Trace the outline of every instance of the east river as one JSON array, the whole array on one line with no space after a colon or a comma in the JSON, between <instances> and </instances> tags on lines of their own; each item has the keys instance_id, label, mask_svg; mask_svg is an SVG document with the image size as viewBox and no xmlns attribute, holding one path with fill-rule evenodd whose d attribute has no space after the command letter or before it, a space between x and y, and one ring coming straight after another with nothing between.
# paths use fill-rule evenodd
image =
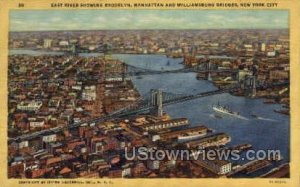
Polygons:
<instances>
[{"instance_id":1,"label":"east river","mask_svg":"<svg viewBox=\"0 0 300 187\"><path fill-rule=\"evenodd\" d=\"M227 133L232 139L228 146L246 143L252 144L254 150L280 150L283 160L279 163L284 163L289 162L289 137L290 121L289 116L276 113L272 110L281 108L280 104L264 104L262 99L254 99L243 97L234 96L227 93L220 94L196 99L164 107L164 111L168 113L173 118L179 118L184 117L190 120L191 126L204 125L219 132ZM164 91L179 94L194 94L218 89L211 82L204 80L196 80L196 73L170 73L164 74L147 75L132 77L132 80L135 86L142 95L147 94L150 89L156 89L160 88ZM161 55L144 55L122 54L114 54L113 57L133 66L154 70L173 70L183 68L181 62L184 60L179 58L174 59ZM222 118L216 118L211 105L219 103L223 105L227 105L234 111L238 112L247 119L242 119L221 114ZM13 50L12 54L33 54L26 50ZM252 175L257 176L270 169L270 167ZM93 56L99 54L80 54L83 56ZM253 114L259 116L258 118L252 117ZM33 55L38 55L36 51Z\"/></svg>"}]
</instances>

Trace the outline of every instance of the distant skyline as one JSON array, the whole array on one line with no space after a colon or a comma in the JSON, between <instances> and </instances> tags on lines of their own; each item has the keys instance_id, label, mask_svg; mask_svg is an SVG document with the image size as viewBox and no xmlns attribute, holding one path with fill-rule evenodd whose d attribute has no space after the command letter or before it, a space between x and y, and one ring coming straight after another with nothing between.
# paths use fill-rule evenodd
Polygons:
<instances>
[{"instance_id":1,"label":"distant skyline","mask_svg":"<svg viewBox=\"0 0 300 187\"><path fill-rule=\"evenodd\" d=\"M289 27L289 18L288 11L284 10L12 10L10 13L10 31L42 31L65 30L115 30L126 29L124 30L137 29L280 29Z\"/></svg>"}]
</instances>

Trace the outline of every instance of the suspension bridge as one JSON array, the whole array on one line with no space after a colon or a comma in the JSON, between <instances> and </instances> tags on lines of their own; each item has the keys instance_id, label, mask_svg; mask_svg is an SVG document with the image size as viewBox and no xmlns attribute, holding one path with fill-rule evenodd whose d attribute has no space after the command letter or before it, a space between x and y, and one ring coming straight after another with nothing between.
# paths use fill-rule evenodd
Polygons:
<instances>
[{"instance_id":1,"label":"suspension bridge","mask_svg":"<svg viewBox=\"0 0 300 187\"><path fill-rule=\"evenodd\" d=\"M149 112L149 111L158 116L162 115L163 110L163 106L165 106L213 95L220 94L228 92L232 92L241 88L241 84L234 84L223 88L215 90L188 95L189 94L182 94L166 92L161 90L150 90L149 93L145 94L143 98L139 99L136 105L129 106L109 114L105 116L103 116L86 121L72 123L65 127L57 127L27 134L23 135L13 138L9 138L9 142L16 142L34 139L39 137L43 135L57 133L64 130L66 128L70 129L74 129L80 126L95 123L99 123L110 120L115 119L122 118L143 113ZM203 64L191 68L187 68L167 70L162 69L158 70L139 67L124 63L123 66L124 70L122 74L118 74L115 76L122 76L123 79L127 76L153 75L154 74L179 73L200 72L209 74L215 72L217 73L222 72L237 73L239 70L231 69L224 69L220 70L215 67L212 67L209 62L207 64ZM260 88L266 89L267 88L277 86L284 86L289 84L289 82L272 83L268 84L261 85L257 85L255 77L249 77L249 80L245 81L243 89L250 90L251 94ZM35 84L36 82L43 83L55 82L56 83L62 82L66 79L57 77L53 79L48 79L25 81L18 82L10 81L9 84ZM76 78L74 79L79 81L90 80L94 81L100 79L99 75L94 75L92 76L87 76Z\"/></svg>"},{"instance_id":2,"label":"suspension bridge","mask_svg":"<svg viewBox=\"0 0 300 187\"><path fill-rule=\"evenodd\" d=\"M164 68L159 69L161 70L156 69L152 69L141 67L136 66L124 63L123 64L123 73L106 73L99 75L79 75L74 78L74 80L79 81L96 81L104 77L102 76L109 77L121 77L125 78L126 77L138 76L149 75L161 74L184 73L188 73L192 72L197 73L207 73L207 76L210 77L210 73L230 73L234 74L238 73L238 69L217 69L217 67L213 67L210 63L204 63L196 66L190 67L186 67L178 69L165 70ZM37 80L26 80L15 81L11 80L9 81L9 85L13 86L14 85L32 85L38 83L60 83L67 79L68 79L68 77L64 78L62 78L58 76L56 78L44 76Z\"/></svg>"},{"instance_id":3,"label":"suspension bridge","mask_svg":"<svg viewBox=\"0 0 300 187\"><path fill-rule=\"evenodd\" d=\"M149 75L158 74L178 73L188 73L192 72L199 73L207 73L209 72L214 73L229 72L236 73L239 71L236 69L221 69L211 68L209 65L203 64L191 67L186 67L179 69L166 70L163 68L162 68L159 70L151 69L140 67L135 66L127 64L127 66L126 64L127 70L125 74L129 76Z\"/></svg>"},{"instance_id":4,"label":"suspension bridge","mask_svg":"<svg viewBox=\"0 0 300 187\"><path fill-rule=\"evenodd\" d=\"M156 89L152 90L143 97L143 99L140 99L135 106L129 106L120 110L116 111L105 116L103 116L86 121L79 122L70 124L65 127L57 127L27 134L23 135L13 138L9 138L9 143L13 142L17 142L34 139L39 137L43 135L57 133L64 130L65 128L72 129L76 128L80 126L95 123L99 123L104 122L109 120L122 118L147 112L149 111L158 116L162 115L163 110L162 107L187 101L200 98L234 91L240 89L240 84L234 84L236 85L231 85L224 88L210 91L193 94L190 95L186 94L180 94L165 92L159 89L157 91ZM290 82L286 81L286 82L273 83L256 86L258 89L262 88L264 89L272 87L283 86L288 86Z\"/></svg>"}]
</instances>

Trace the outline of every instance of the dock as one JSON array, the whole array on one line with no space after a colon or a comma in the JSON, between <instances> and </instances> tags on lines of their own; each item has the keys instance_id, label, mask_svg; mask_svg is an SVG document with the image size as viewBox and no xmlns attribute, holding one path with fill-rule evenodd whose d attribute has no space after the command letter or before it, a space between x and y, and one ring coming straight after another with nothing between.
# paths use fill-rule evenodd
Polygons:
<instances>
[{"instance_id":1,"label":"dock","mask_svg":"<svg viewBox=\"0 0 300 187\"><path fill-rule=\"evenodd\" d=\"M189 128L185 129L175 130L173 132L173 130L158 132L159 136L164 140L168 140L178 138L178 136L181 136L188 133L195 133L202 134L204 135L210 131L210 129L208 127L204 126L199 126L197 127Z\"/></svg>"}]
</instances>

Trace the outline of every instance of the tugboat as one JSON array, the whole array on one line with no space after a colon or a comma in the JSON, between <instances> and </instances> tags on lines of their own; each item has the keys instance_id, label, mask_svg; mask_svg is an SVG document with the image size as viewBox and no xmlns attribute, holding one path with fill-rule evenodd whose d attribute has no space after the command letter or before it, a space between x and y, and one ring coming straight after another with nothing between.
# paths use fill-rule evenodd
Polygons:
<instances>
[{"instance_id":1,"label":"tugboat","mask_svg":"<svg viewBox=\"0 0 300 187\"><path fill-rule=\"evenodd\" d=\"M218 119L222 119L222 116L217 114L215 114L214 117Z\"/></svg>"},{"instance_id":2,"label":"tugboat","mask_svg":"<svg viewBox=\"0 0 300 187\"><path fill-rule=\"evenodd\" d=\"M259 118L259 116L255 114L251 114L252 117L255 118Z\"/></svg>"},{"instance_id":3,"label":"tugboat","mask_svg":"<svg viewBox=\"0 0 300 187\"><path fill-rule=\"evenodd\" d=\"M251 144L241 144L236 146L235 146L231 149L237 151L237 153L240 153L253 147L252 146Z\"/></svg>"},{"instance_id":4,"label":"tugboat","mask_svg":"<svg viewBox=\"0 0 300 187\"><path fill-rule=\"evenodd\" d=\"M168 60L166 64L168 66L170 66L170 61Z\"/></svg>"},{"instance_id":5,"label":"tugboat","mask_svg":"<svg viewBox=\"0 0 300 187\"><path fill-rule=\"evenodd\" d=\"M283 156L281 154L277 154L274 156L275 157L270 160L277 162L283 160Z\"/></svg>"}]
</instances>

